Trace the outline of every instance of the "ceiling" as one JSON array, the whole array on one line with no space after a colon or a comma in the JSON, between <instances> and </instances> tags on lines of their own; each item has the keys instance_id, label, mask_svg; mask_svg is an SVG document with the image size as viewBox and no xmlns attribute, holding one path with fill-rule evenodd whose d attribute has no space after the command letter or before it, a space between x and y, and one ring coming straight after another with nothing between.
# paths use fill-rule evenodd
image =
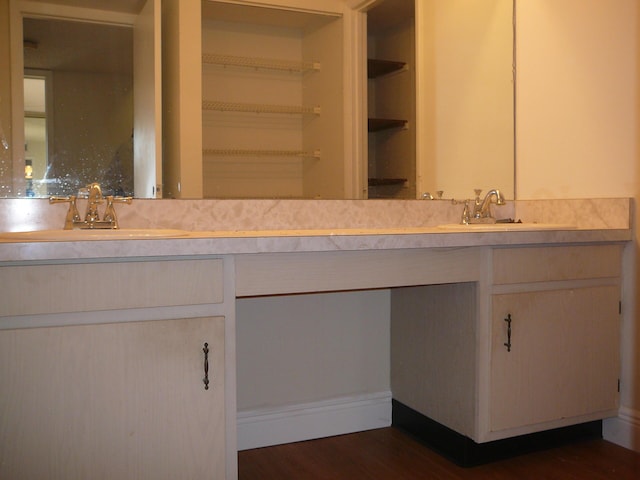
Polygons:
<instances>
[{"instance_id":1,"label":"ceiling","mask_svg":"<svg viewBox=\"0 0 640 480\"><path fill-rule=\"evenodd\" d=\"M133 59L133 29L128 27L50 19L24 18L23 28L25 44L24 55L24 68L64 71L128 74L132 73Z\"/></svg>"},{"instance_id":2,"label":"ceiling","mask_svg":"<svg viewBox=\"0 0 640 480\"><path fill-rule=\"evenodd\" d=\"M372 8L367 11L367 22L369 31L378 33L398 26L414 18L414 0L383 0L374 4Z\"/></svg>"},{"instance_id":3,"label":"ceiling","mask_svg":"<svg viewBox=\"0 0 640 480\"><path fill-rule=\"evenodd\" d=\"M282 9L273 9L250 5L223 3L212 1L202 1L202 19L229 22L238 22L246 24L264 25L276 27L280 27L304 30L314 28L326 22L334 20L333 16L294 10Z\"/></svg>"}]
</instances>

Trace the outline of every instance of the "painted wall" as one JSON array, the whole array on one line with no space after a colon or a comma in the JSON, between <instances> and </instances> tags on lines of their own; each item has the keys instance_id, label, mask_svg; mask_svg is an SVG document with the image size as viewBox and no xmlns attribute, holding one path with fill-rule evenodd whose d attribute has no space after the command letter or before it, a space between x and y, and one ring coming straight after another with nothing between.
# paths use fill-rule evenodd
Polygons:
<instances>
[{"instance_id":1,"label":"painted wall","mask_svg":"<svg viewBox=\"0 0 640 480\"><path fill-rule=\"evenodd\" d=\"M271 408L289 404L301 404L328 399L388 391L390 387L390 331L389 327L390 295L389 290L359 291L289 296L285 299L278 297L268 297L239 299L236 306L237 326L237 369L238 383L237 398L239 411Z\"/></svg>"},{"instance_id":2,"label":"painted wall","mask_svg":"<svg viewBox=\"0 0 640 480\"><path fill-rule=\"evenodd\" d=\"M637 190L636 166L637 162L637 108L636 99L638 88L637 56L637 2L633 0L523 0L517 2L517 131L517 195L519 199L606 197L632 196Z\"/></svg>"},{"instance_id":3,"label":"painted wall","mask_svg":"<svg viewBox=\"0 0 640 480\"><path fill-rule=\"evenodd\" d=\"M638 68L640 8L635 0L517 0L517 65L516 190L518 199L640 197L640 180L638 176L638 98L639 75ZM625 262L626 274L623 296L621 395L620 418L605 423L605 437L640 452L640 320L636 313L635 300L640 292L635 283L638 270L638 240L626 252Z\"/></svg>"}]
</instances>

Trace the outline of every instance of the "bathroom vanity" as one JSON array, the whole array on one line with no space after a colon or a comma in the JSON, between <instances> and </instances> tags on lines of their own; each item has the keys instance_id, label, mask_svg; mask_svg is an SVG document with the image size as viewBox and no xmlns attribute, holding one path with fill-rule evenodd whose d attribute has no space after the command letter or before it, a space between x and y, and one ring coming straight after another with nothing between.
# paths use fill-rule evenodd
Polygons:
<instances>
[{"instance_id":1,"label":"bathroom vanity","mask_svg":"<svg viewBox=\"0 0 640 480\"><path fill-rule=\"evenodd\" d=\"M464 465L472 465L503 454L483 447L486 442L583 423L616 415L619 390L619 338L622 246L613 244L596 245L493 247L478 252L480 278L478 282L396 289L391 293L392 331L391 381L394 401L394 423L420 436ZM461 435L454 449L439 440L440 433L420 425L431 419Z\"/></svg>"},{"instance_id":2,"label":"bathroom vanity","mask_svg":"<svg viewBox=\"0 0 640 480\"><path fill-rule=\"evenodd\" d=\"M395 400L479 443L617 415L622 245L617 243L560 245L532 245L501 246L496 239L496 245L479 247L396 249L392 250L244 255L236 257L237 296L276 295L321 291L391 288L391 390ZM468 233L470 242L478 234Z\"/></svg>"},{"instance_id":3,"label":"bathroom vanity","mask_svg":"<svg viewBox=\"0 0 640 480\"><path fill-rule=\"evenodd\" d=\"M145 237L139 232L127 238L27 242L5 235L0 243L0 280L3 298L0 304L0 419L0 476L10 478L184 478L236 478L236 302L244 297L377 289L391 289L391 390L395 401L476 443L480 443L615 416L618 402L620 308L622 297L622 254L631 236L628 224L614 227L465 231L437 227L245 231L235 230L174 232L171 237Z\"/></svg>"},{"instance_id":4,"label":"bathroom vanity","mask_svg":"<svg viewBox=\"0 0 640 480\"><path fill-rule=\"evenodd\" d=\"M225 334L229 312L225 310L225 259L205 257L197 259L139 259L135 261L41 262L0 268L3 287L2 318L18 318L19 328L3 330L0 337L3 390L2 413L2 478L134 478L141 475L156 478L225 478Z\"/></svg>"}]
</instances>

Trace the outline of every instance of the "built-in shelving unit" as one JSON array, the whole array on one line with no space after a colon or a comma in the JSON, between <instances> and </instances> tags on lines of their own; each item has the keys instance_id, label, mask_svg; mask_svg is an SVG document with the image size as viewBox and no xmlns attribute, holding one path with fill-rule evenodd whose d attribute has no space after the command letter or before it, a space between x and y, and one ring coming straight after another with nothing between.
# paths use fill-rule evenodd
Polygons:
<instances>
[{"instance_id":1,"label":"built-in shelving unit","mask_svg":"<svg viewBox=\"0 0 640 480\"><path fill-rule=\"evenodd\" d=\"M413 0L382 0L367 12L368 18L367 46L368 56L367 66L368 92L368 198L416 198L415 136L415 81L411 66L415 49L413 12L414 8Z\"/></svg>"},{"instance_id":2,"label":"built-in shelving unit","mask_svg":"<svg viewBox=\"0 0 640 480\"><path fill-rule=\"evenodd\" d=\"M203 197L209 198L340 198L331 190L343 189L343 108L342 85L342 64L336 52L342 49L342 17L284 9L268 4L242 5L213 0L202 3L202 111Z\"/></svg>"},{"instance_id":3,"label":"built-in shelving unit","mask_svg":"<svg viewBox=\"0 0 640 480\"><path fill-rule=\"evenodd\" d=\"M368 67L367 74L368 79L373 80L389 75L407 70L407 62L373 59L369 58L367 64ZM384 131L391 132L398 129L406 129L408 125L408 120L404 119L390 118L378 118L368 117L368 132L371 134ZM389 195L375 190L375 187L393 187L394 189L401 188L406 184L408 178L381 177L368 177L368 187L374 187L374 190L370 190L370 197L383 197ZM375 144L378 139L374 138L370 140L370 144ZM379 153L370 148L370 152ZM380 175L376 167L376 175ZM396 196L395 192L389 196Z\"/></svg>"}]
</instances>

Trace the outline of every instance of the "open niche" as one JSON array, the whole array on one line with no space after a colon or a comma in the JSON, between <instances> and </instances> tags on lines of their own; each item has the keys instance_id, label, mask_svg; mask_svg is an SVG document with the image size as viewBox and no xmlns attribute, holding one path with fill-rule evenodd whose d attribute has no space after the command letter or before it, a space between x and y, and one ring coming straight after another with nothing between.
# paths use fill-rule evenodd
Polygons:
<instances>
[{"instance_id":1,"label":"open niche","mask_svg":"<svg viewBox=\"0 0 640 480\"><path fill-rule=\"evenodd\" d=\"M413 0L384 0L367 12L368 140L368 198L416 198L415 111L415 20Z\"/></svg>"},{"instance_id":2,"label":"open niche","mask_svg":"<svg viewBox=\"0 0 640 480\"><path fill-rule=\"evenodd\" d=\"M340 198L343 193L343 131L342 18L334 15L287 10L263 6L251 6L208 1L202 3L202 143L203 197L208 198Z\"/></svg>"}]
</instances>

